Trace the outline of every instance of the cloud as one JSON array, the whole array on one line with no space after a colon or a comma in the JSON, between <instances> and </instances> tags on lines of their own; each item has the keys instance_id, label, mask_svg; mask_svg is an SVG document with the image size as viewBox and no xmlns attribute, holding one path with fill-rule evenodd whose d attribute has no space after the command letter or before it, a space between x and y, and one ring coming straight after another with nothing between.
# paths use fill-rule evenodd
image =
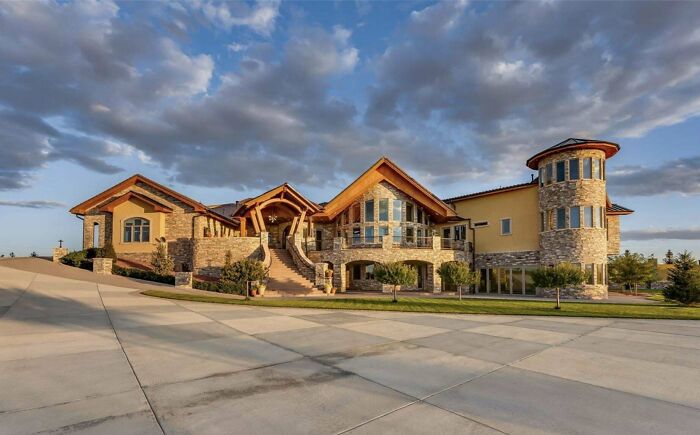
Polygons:
<instances>
[{"instance_id":1,"label":"cloud","mask_svg":"<svg viewBox=\"0 0 700 435\"><path fill-rule=\"evenodd\" d=\"M667 239L690 240L700 240L700 228L688 228L686 229L660 229L638 230L622 231L621 236L622 240L626 241L637 240L662 240Z\"/></svg>"},{"instance_id":2,"label":"cloud","mask_svg":"<svg viewBox=\"0 0 700 435\"><path fill-rule=\"evenodd\" d=\"M67 206L64 203L52 201L37 200L33 201L8 201L0 200L0 206L11 207L30 208L34 209L57 208L62 208Z\"/></svg>"},{"instance_id":3,"label":"cloud","mask_svg":"<svg viewBox=\"0 0 700 435\"><path fill-rule=\"evenodd\" d=\"M367 125L384 131L394 128L440 123L446 128L465 128L469 134L464 142L478 143L477 156L493 162L493 171L513 172L522 170L525 160L539 150L568 137L637 137L659 126L670 125L700 114L700 32L697 27L700 3L634 2L607 2L604 9L592 2L496 2L487 8L471 7L459 2L443 2L413 12L407 25L372 64L378 77L371 90L365 121Z\"/></svg>"},{"instance_id":4,"label":"cloud","mask_svg":"<svg viewBox=\"0 0 700 435\"><path fill-rule=\"evenodd\" d=\"M222 3L206 1L208 2L196 2L192 4L195 8L200 8L204 15L213 23L228 30L235 26L247 27L257 33L264 35L270 35L275 28L275 24L279 14L279 1L258 1L251 7L243 2Z\"/></svg>"},{"instance_id":5,"label":"cloud","mask_svg":"<svg viewBox=\"0 0 700 435\"><path fill-rule=\"evenodd\" d=\"M677 193L693 195L700 194L700 156L677 159L666 162L656 167L636 166L621 167L607 174L609 190L617 195L630 196L645 196L669 193Z\"/></svg>"}]
</instances>

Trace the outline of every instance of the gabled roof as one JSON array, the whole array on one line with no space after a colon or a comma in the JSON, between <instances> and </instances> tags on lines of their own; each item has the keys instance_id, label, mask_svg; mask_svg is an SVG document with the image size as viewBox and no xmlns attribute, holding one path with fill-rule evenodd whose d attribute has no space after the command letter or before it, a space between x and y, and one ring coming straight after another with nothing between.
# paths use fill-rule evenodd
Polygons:
<instances>
[{"instance_id":1,"label":"gabled roof","mask_svg":"<svg viewBox=\"0 0 700 435\"><path fill-rule=\"evenodd\" d=\"M538 184L538 178L534 178L532 181L525 183L517 184L483 191L469 194L462 195L445 199L443 201L447 203L453 203L462 200L485 196L494 194L523 189L530 187L537 186Z\"/></svg>"},{"instance_id":2,"label":"gabled roof","mask_svg":"<svg viewBox=\"0 0 700 435\"><path fill-rule=\"evenodd\" d=\"M608 215L627 215L633 213L634 211L618 204L610 204L606 207L606 211Z\"/></svg>"},{"instance_id":3,"label":"gabled roof","mask_svg":"<svg viewBox=\"0 0 700 435\"><path fill-rule=\"evenodd\" d=\"M618 144L611 142L592 139L569 138L534 155L534 156L527 160L527 166L532 169L537 169L539 161L552 154L567 150L576 149L598 149L604 151L607 159L613 156L619 151L620 147Z\"/></svg>"},{"instance_id":4,"label":"gabled roof","mask_svg":"<svg viewBox=\"0 0 700 435\"><path fill-rule=\"evenodd\" d=\"M324 206L323 210L318 217L332 220L375 184L385 181L392 185L418 202L440 220L450 220L458 218L454 210L448 205L419 183L386 157L381 157L379 160Z\"/></svg>"},{"instance_id":5,"label":"gabled roof","mask_svg":"<svg viewBox=\"0 0 700 435\"><path fill-rule=\"evenodd\" d=\"M136 192L130 191L118 197L116 197L103 204L98 210L112 213L115 207L131 199L137 199L150 205L157 211L167 213L172 213L172 208L151 198Z\"/></svg>"},{"instance_id":6,"label":"gabled roof","mask_svg":"<svg viewBox=\"0 0 700 435\"><path fill-rule=\"evenodd\" d=\"M70 213L79 215L83 215L89 210L100 205L105 201L122 191L135 185L140 182L177 200L193 208L194 211L201 213L228 224L233 225L239 225L238 221L221 215L211 210L201 203L177 192L144 176L140 174L136 174L114 186L71 208ZM132 192L143 198L147 196ZM157 202L150 198L149 198L150 201ZM120 198L126 195L124 193Z\"/></svg>"},{"instance_id":7,"label":"gabled roof","mask_svg":"<svg viewBox=\"0 0 700 435\"><path fill-rule=\"evenodd\" d=\"M306 208L311 215L317 212L322 208L319 205L311 201L306 198L290 185L288 183L284 183L261 194L253 198L249 198L239 202L237 208L233 211L232 215L237 216L241 216L247 212L250 208L263 203L279 195L282 197L286 196L294 200L293 202L300 204L302 209Z\"/></svg>"}]
</instances>

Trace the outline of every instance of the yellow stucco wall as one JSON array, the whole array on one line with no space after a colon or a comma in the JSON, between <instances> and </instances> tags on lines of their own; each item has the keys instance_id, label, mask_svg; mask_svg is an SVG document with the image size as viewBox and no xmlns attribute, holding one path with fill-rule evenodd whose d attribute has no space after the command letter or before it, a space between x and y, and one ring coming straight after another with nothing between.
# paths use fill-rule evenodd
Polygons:
<instances>
[{"instance_id":1,"label":"yellow stucco wall","mask_svg":"<svg viewBox=\"0 0 700 435\"><path fill-rule=\"evenodd\" d=\"M156 238L163 237L165 229L165 213L159 212L155 212L150 205L137 199L132 198L114 208L113 215L112 232L113 238L112 242L116 253L143 253L152 252L155 248L155 242ZM150 241L137 243L123 243L123 228L125 220L137 217L144 218L150 220Z\"/></svg>"},{"instance_id":2,"label":"yellow stucco wall","mask_svg":"<svg viewBox=\"0 0 700 435\"><path fill-rule=\"evenodd\" d=\"M539 221L538 190L537 185L526 188L462 200L454 203L457 214L465 218L471 218L473 223L483 221L488 221L488 226L476 228L476 253L483 253L530 251L539 249ZM503 218L511 218L511 235L501 235L501 222ZM467 235L470 241L472 236L468 231Z\"/></svg>"}]
</instances>

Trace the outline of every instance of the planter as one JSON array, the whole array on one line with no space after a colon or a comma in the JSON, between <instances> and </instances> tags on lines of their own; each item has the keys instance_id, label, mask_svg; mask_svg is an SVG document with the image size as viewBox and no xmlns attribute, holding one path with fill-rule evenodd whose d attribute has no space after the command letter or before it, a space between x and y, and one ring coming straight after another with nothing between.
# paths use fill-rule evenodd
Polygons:
<instances>
[{"instance_id":1,"label":"planter","mask_svg":"<svg viewBox=\"0 0 700 435\"><path fill-rule=\"evenodd\" d=\"M324 284L324 292L327 294L331 294L332 289L332 285L331 283L328 283Z\"/></svg>"},{"instance_id":2,"label":"planter","mask_svg":"<svg viewBox=\"0 0 700 435\"><path fill-rule=\"evenodd\" d=\"M256 289L256 293L260 295L263 298L266 290L266 284L259 284Z\"/></svg>"}]
</instances>

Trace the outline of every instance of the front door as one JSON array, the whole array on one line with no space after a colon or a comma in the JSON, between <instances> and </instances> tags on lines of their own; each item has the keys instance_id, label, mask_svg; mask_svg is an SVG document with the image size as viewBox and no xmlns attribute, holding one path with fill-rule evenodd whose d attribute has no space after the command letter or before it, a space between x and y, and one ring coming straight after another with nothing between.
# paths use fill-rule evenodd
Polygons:
<instances>
[{"instance_id":1,"label":"front door","mask_svg":"<svg viewBox=\"0 0 700 435\"><path fill-rule=\"evenodd\" d=\"M287 237L289 236L290 226L286 226L283 231L282 235L281 246L283 249L287 249L286 248Z\"/></svg>"}]
</instances>

